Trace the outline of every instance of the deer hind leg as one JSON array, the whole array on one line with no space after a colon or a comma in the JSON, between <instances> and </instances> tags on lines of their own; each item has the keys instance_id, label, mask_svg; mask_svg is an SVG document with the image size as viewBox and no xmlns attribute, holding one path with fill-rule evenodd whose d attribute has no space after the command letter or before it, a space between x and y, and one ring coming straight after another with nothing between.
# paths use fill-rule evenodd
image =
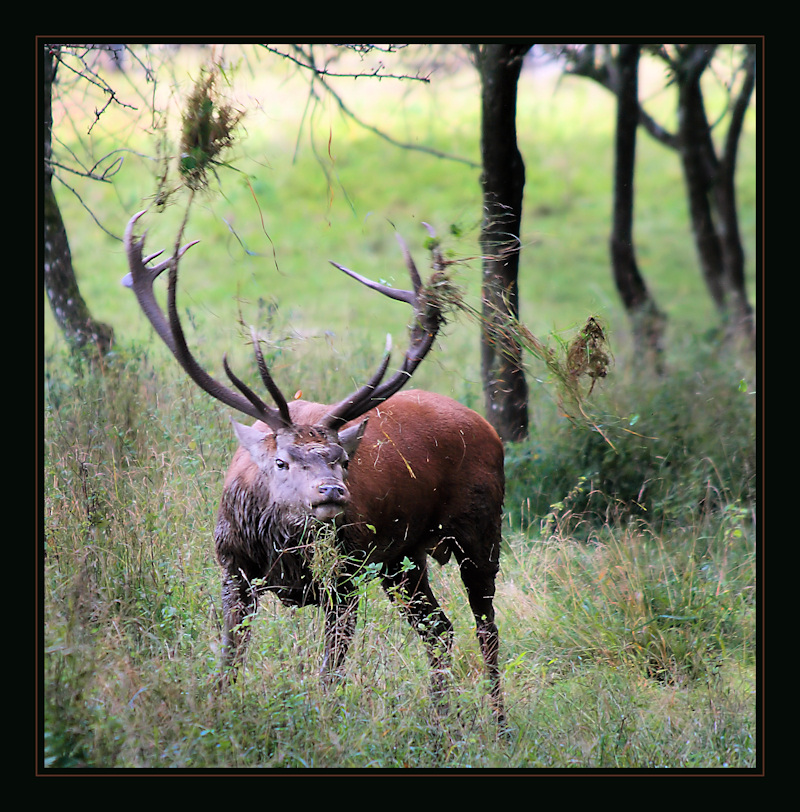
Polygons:
<instances>
[{"instance_id":1,"label":"deer hind leg","mask_svg":"<svg viewBox=\"0 0 800 812\"><path fill-rule=\"evenodd\" d=\"M499 650L499 633L495 621L494 603L496 567L480 568L471 559L465 558L460 563L462 580L466 588L471 609L476 621L476 632L490 685L490 697L494 713L499 725L503 728L505 719L500 674L498 662Z\"/></svg>"},{"instance_id":2,"label":"deer hind leg","mask_svg":"<svg viewBox=\"0 0 800 812\"><path fill-rule=\"evenodd\" d=\"M397 604L412 627L420 636L425 646L431 669L431 688L434 699L442 706L447 692L447 681L453 644L453 625L439 605L429 585L426 558L416 561L413 569L384 575L382 581L384 589L392 600Z\"/></svg>"}]
</instances>

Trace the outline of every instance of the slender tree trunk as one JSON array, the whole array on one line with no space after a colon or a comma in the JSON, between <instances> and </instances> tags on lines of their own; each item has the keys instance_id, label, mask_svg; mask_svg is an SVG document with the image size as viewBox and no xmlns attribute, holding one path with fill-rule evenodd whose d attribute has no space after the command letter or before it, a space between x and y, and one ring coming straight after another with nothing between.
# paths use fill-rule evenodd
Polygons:
<instances>
[{"instance_id":1,"label":"slender tree trunk","mask_svg":"<svg viewBox=\"0 0 800 812\"><path fill-rule=\"evenodd\" d=\"M113 342L113 331L111 327L93 319L80 293L75 275L66 231L52 186L51 149L52 116L51 105L51 92L56 73L58 46L44 45L44 189L44 285L55 318L69 344L75 349L92 346L102 353L107 352Z\"/></svg>"},{"instance_id":2,"label":"slender tree trunk","mask_svg":"<svg viewBox=\"0 0 800 812\"><path fill-rule=\"evenodd\" d=\"M755 337L754 315L746 293L745 270L745 255L739 229L735 185L736 162L743 123L755 85L755 53L751 50L746 57L744 80L734 106L722 156L719 163L714 191L715 208L718 214L720 239L723 265L723 276L726 292L730 298L730 311L731 331L754 341Z\"/></svg>"},{"instance_id":3,"label":"slender tree trunk","mask_svg":"<svg viewBox=\"0 0 800 812\"><path fill-rule=\"evenodd\" d=\"M731 121L721 158L717 157L705 109L700 81L713 53L713 47L698 45L686 50L678 66L679 99L678 104L678 146L683 164L688 193L689 207L695 240L706 285L725 325L731 333L754 337L753 314L746 293L744 273L744 252L738 225L735 191L735 170L737 150L744 116L754 87L754 61L749 54L742 88L734 105Z\"/></svg>"},{"instance_id":4,"label":"slender tree trunk","mask_svg":"<svg viewBox=\"0 0 800 812\"><path fill-rule=\"evenodd\" d=\"M482 84L482 118L481 141L483 171L481 176L484 215L480 239L483 257L483 277L482 290L484 325L482 335L482 370L487 418L504 441L516 441L526 438L528 430L528 390L522 364L522 350L509 327L519 316L518 278L521 216L525 174L524 162L517 146L516 131L517 86L523 59L531 45L489 44L474 49Z\"/></svg>"},{"instance_id":5,"label":"slender tree trunk","mask_svg":"<svg viewBox=\"0 0 800 812\"><path fill-rule=\"evenodd\" d=\"M713 147L710 143L710 132L703 101L700 80L713 52L696 45L696 50L682 61L677 72L678 78L678 147L683 167L692 229L704 280L714 303L722 313L725 308L725 292L722 273L722 252L718 235L715 227L710 195L716 164Z\"/></svg>"},{"instance_id":6,"label":"slender tree trunk","mask_svg":"<svg viewBox=\"0 0 800 812\"><path fill-rule=\"evenodd\" d=\"M633 240L634 186L636 141L639 118L638 85L638 67L640 47L634 44L621 45L617 66L618 70L613 219L610 248L615 283L632 324L635 342L640 358L649 366L660 372L666 318L654 301L638 269Z\"/></svg>"}]
</instances>

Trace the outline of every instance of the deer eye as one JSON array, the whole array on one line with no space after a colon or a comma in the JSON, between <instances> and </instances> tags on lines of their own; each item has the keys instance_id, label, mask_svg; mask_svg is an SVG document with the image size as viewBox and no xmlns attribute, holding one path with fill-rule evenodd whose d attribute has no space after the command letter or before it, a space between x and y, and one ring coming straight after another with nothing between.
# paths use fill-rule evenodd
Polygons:
<instances>
[{"instance_id":1,"label":"deer eye","mask_svg":"<svg viewBox=\"0 0 800 812\"><path fill-rule=\"evenodd\" d=\"M276 458L275 463L277 468L281 470L285 470L289 468L289 463L283 459L279 458Z\"/></svg>"}]
</instances>

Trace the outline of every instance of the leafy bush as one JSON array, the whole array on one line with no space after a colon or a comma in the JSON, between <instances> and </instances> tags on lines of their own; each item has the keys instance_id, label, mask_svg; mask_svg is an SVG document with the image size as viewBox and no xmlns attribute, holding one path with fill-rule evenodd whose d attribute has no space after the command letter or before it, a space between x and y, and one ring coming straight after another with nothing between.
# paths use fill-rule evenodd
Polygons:
<instances>
[{"instance_id":1,"label":"leafy bush","mask_svg":"<svg viewBox=\"0 0 800 812\"><path fill-rule=\"evenodd\" d=\"M596 527L621 516L644 516L651 524L691 522L730 503L754 507L756 493L755 436L755 403L747 377L724 354L699 345L679 348L663 377L630 368L614 368L602 386L589 399L596 428L561 416L550 404L537 404L539 419L528 441L507 449L507 509L512 522L531 525L555 512Z\"/></svg>"}]
</instances>

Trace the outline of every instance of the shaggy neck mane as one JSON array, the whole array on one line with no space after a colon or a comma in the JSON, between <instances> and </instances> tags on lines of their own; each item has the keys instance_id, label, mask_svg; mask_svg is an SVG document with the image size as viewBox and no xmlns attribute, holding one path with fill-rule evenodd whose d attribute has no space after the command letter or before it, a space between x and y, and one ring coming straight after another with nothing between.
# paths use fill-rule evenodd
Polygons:
<instances>
[{"instance_id":1,"label":"shaggy neck mane","mask_svg":"<svg viewBox=\"0 0 800 812\"><path fill-rule=\"evenodd\" d=\"M306 517L288 517L266 496L257 489L234 482L224 493L219 511L215 537L218 559L227 566L229 562L250 580L259 579L259 588L274 592L285 605L300 606L319 603L318 589L314 583L309 566L314 538L314 521Z\"/></svg>"}]
</instances>

